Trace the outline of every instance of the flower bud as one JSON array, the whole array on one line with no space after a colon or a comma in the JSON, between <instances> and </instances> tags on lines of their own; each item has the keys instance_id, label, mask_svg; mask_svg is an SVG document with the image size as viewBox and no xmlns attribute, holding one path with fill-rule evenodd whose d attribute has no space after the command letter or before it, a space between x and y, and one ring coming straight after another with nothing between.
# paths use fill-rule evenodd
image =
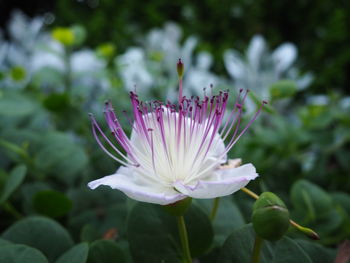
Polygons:
<instances>
[{"instance_id":1,"label":"flower bud","mask_svg":"<svg viewBox=\"0 0 350 263\"><path fill-rule=\"evenodd\" d=\"M99 45L97 48L97 53L101 56L105 58L111 58L115 55L116 47L111 43L106 43Z\"/></svg>"},{"instance_id":2,"label":"flower bud","mask_svg":"<svg viewBox=\"0 0 350 263\"><path fill-rule=\"evenodd\" d=\"M180 58L177 64L177 69L178 77L181 79L183 77L184 69L184 65L181 59Z\"/></svg>"},{"instance_id":3,"label":"flower bud","mask_svg":"<svg viewBox=\"0 0 350 263\"><path fill-rule=\"evenodd\" d=\"M279 240L285 233L288 229L289 225L289 212L284 203L279 197L274 194L270 192L264 192L254 204L253 209L252 220L254 229L257 234L261 237L267 240L274 241Z\"/></svg>"},{"instance_id":4,"label":"flower bud","mask_svg":"<svg viewBox=\"0 0 350 263\"><path fill-rule=\"evenodd\" d=\"M189 207L192 201L192 198L188 197L188 198L183 199L172 204L166 205L162 207L166 210L165 211L174 216L183 216Z\"/></svg>"},{"instance_id":5,"label":"flower bud","mask_svg":"<svg viewBox=\"0 0 350 263\"><path fill-rule=\"evenodd\" d=\"M19 82L25 79L27 75L26 70L22 67L20 66L16 66L12 68L11 67L10 74L11 77L14 81Z\"/></svg>"},{"instance_id":6,"label":"flower bud","mask_svg":"<svg viewBox=\"0 0 350 263\"><path fill-rule=\"evenodd\" d=\"M57 27L59 28L55 28L52 32L52 37L57 41L66 46L70 46L74 44L75 37L73 32L71 29L62 27Z\"/></svg>"}]
</instances>

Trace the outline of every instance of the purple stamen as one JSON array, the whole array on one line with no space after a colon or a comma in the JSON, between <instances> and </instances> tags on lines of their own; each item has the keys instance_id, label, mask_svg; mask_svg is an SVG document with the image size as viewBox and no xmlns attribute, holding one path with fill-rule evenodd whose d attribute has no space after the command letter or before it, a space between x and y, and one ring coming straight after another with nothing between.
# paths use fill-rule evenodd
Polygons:
<instances>
[{"instance_id":1,"label":"purple stamen","mask_svg":"<svg viewBox=\"0 0 350 263\"><path fill-rule=\"evenodd\" d=\"M132 118L123 112L132 128L138 143L137 145L126 135L114 111L111 102L106 101L104 115L110 131L120 147L126 152L124 153L114 145L104 133L91 114L91 118L93 134L100 147L112 158L125 166L134 166L148 176L159 176L162 169L168 173L174 173L173 178L179 178L183 175L176 174L179 165L184 164L188 170L182 171L191 174L192 178L196 178L219 165L228 152L256 119L267 102L263 101L259 108L245 127L240 131L241 118L243 113L244 104L249 91L240 90L232 110L227 110L229 93L225 90L216 95L212 95L213 88L210 84L211 96L206 96L206 89L203 89L203 100L196 96L189 98L182 96L182 82L180 78L179 91L179 100L177 105L168 102L164 105L161 101L145 102L139 101L137 93L130 92L130 98L132 106ZM206 161L208 154L216 149L219 142L224 141L230 137L224 149L219 153L214 153L218 161L214 162L202 169L201 168ZM112 149L117 153L118 158L106 149L99 137L103 138ZM223 120L227 111L228 117ZM216 136L222 138L216 140Z\"/></svg>"}]
</instances>

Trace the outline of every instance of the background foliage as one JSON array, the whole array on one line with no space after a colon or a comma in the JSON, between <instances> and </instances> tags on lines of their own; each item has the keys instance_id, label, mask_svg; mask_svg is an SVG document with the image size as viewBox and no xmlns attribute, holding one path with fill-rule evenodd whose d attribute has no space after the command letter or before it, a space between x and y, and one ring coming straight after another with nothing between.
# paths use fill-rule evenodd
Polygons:
<instances>
[{"instance_id":1,"label":"background foliage","mask_svg":"<svg viewBox=\"0 0 350 263\"><path fill-rule=\"evenodd\" d=\"M299 48L301 58L308 58L300 61L303 70L311 71L318 75L312 87L315 92L323 92L336 89L346 91L349 85L350 65L350 50L347 44L350 40L347 28L350 26L350 19L349 15L350 3L346 1L331 1L317 0L307 1L299 0L291 2L285 1L268 1L264 0L254 1L240 0L236 1L226 0L219 3L210 0L200 1L179 1L172 3L156 0L149 3L142 3L138 1L116 2L112 0L98 1L89 0L83 1L60 0L57 4L56 8L58 24L82 23L88 28L89 34L88 42L92 45L97 45L100 41L113 40L122 52L140 36L152 28L161 26L169 20L180 23L184 30L185 36L196 34L201 40L200 49L209 50L215 57L215 72L223 72L223 65L220 59L224 50L233 46L242 51L252 36L259 33L265 36L273 48L282 42L289 41L295 43Z\"/></svg>"},{"instance_id":2,"label":"background foliage","mask_svg":"<svg viewBox=\"0 0 350 263\"><path fill-rule=\"evenodd\" d=\"M252 89L245 117L247 121L256 108L255 102L265 98L270 102L263 113L236 145L230 155L234 158L241 157L244 163L253 162L261 177L248 185L256 192L271 191L279 195L288 206L292 218L301 224L315 229L321 236L321 241L310 241L291 227L285 237L276 243L266 242L261 262L333 262L339 251L337 247L350 237L350 164L350 99L347 95L349 80L350 53L348 28L350 7L347 1L298 1L290 2L244 1L225 1L219 5L214 1L166 3L154 0L147 4L136 1L74 1L59 0L54 10L54 24L46 25L52 16L37 17L33 20L19 15L13 17L0 36L0 262L55 262L59 263L138 262L180 262L181 252L175 220L158 206L136 202L127 198L121 193L105 187L92 191L85 186L89 181L114 172L118 165L102 152L93 138L87 112L93 112L102 124L103 101L111 99L119 115L123 110L130 111L128 92L136 84L141 97L147 99L173 99L177 84L175 63L178 56L185 59L185 88L189 94L201 94L202 88L214 82L214 90L229 89L233 98L240 87ZM195 200L186 216L192 255L202 262L250 262L254 233L250 224L253 200L240 192L221 199L216 219L210 220L212 200ZM289 46L276 61L276 51L287 41L294 43L299 53L281 73L279 63L292 55L293 46ZM258 53L262 43L251 40L255 33L261 33L267 41L265 52ZM299 83L305 73L312 74L310 82L302 88ZM235 58L230 60L222 58L229 48ZM243 77L239 79L233 69L242 69ZM156 44L149 40L157 27ZM179 27L167 23L170 21L179 22ZM126 128L129 124L125 118L121 118ZM257 80L258 86L251 79Z\"/></svg>"}]
</instances>

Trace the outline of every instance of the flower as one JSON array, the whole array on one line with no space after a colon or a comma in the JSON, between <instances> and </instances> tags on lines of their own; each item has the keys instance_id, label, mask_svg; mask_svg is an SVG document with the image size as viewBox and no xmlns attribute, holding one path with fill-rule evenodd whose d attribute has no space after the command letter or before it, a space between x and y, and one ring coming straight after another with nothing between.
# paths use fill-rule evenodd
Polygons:
<instances>
[{"instance_id":1,"label":"flower","mask_svg":"<svg viewBox=\"0 0 350 263\"><path fill-rule=\"evenodd\" d=\"M294 65L297 58L298 51L296 46L294 44L287 42L280 45L274 50L270 51L264 38L260 35L255 35L251 40L245 53L241 53L233 49L226 50L224 53L224 63L227 70L233 81L234 86L245 89L249 89L257 95L257 96L269 99L271 96L271 92L270 87L275 83L281 80L286 80L286 79L294 81L298 90L302 90L307 88L313 80L313 75L310 73L301 74L298 68ZM255 110L255 105L252 100L248 100L246 106L248 111Z\"/></svg>"},{"instance_id":2,"label":"flower","mask_svg":"<svg viewBox=\"0 0 350 263\"><path fill-rule=\"evenodd\" d=\"M231 194L243 187L258 176L252 163L237 167L237 162L229 162L226 155L259 114L261 107L243 129L239 132L243 105L248 93L241 90L232 110L227 111L229 93L225 91L217 95L207 96L204 92L204 98L182 96L182 82L180 78L179 97L179 104L163 103L159 101L147 102L140 101L136 93L130 92L133 116L132 130L130 138L125 133L116 115L110 102L106 102L105 111L105 117L110 130L120 147L116 147L104 133L93 116L91 115L93 133L98 143L106 153L122 165L114 174L91 182L87 185L93 190L101 185L107 185L114 189L119 189L131 198L140 201L165 205L173 203L188 197L208 199ZM100 137L104 139L115 152L116 156L108 151L101 141ZM227 140L226 147L223 141ZM125 153L120 150L121 147Z\"/></svg>"}]
</instances>

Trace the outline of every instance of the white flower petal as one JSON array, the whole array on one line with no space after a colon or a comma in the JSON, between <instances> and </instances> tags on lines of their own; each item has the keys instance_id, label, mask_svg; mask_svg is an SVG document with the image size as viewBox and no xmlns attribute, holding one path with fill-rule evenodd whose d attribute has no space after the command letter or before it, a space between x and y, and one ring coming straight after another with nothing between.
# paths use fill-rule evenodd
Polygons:
<instances>
[{"instance_id":1,"label":"white flower petal","mask_svg":"<svg viewBox=\"0 0 350 263\"><path fill-rule=\"evenodd\" d=\"M285 71L286 70L293 64L297 57L297 50L296 46L290 43L285 43L281 45L271 54L272 58L275 63L275 65L276 69L279 74Z\"/></svg>"},{"instance_id":2,"label":"white flower petal","mask_svg":"<svg viewBox=\"0 0 350 263\"><path fill-rule=\"evenodd\" d=\"M216 133L212 143L212 146L208 153L208 157L212 157L217 158L222 155L222 154L225 150L225 146L224 142L218 133ZM227 154L224 154L226 155L222 156L220 163L225 163L227 160Z\"/></svg>"},{"instance_id":3,"label":"white flower petal","mask_svg":"<svg viewBox=\"0 0 350 263\"><path fill-rule=\"evenodd\" d=\"M91 50L86 50L88 49L79 51L73 53L70 59L71 63L72 71L78 73L90 72L91 73L97 72L105 67L105 65L102 60L99 60L96 54Z\"/></svg>"},{"instance_id":4,"label":"white flower petal","mask_svg":"<svg viewBox=\"0 0 350 263\"><path fill-rule=\"evenodd\" d=\"M227 169L221 169L217 171L213 176L204 180L200 180L193 186L185 185L179 181L174 184L174 187L179 191L184 194L194 198L208 199L223 196L229 195L237 191L241 188L247 185L249 181L255 179L258 175L255 168L252 164L246 164L237 168Z\"/></svg>"},{"instance_id":5,"label":"white flower petal","mask_svg":"<svg viewBox=\"0 0 350 263\"><path fill-rule=\"evenodd\" d=\"M108 176L102 178L91 182L87 185L92 189L94 189L101 185L109 186L113 189L117 189L123 192L128 196L133 199L139 201L164 205L173 203L182 199L186 198L186 196L182 194L175 191L174 189L165 187L159 184L152 182L152 184L147 184L147 181L141 182L137 180L141 177L140 176L136 177L131 169L126 167L121 167L115 174Z\"/></svg>"},{"instance_id":6,"label":"white flower petal","mask_svg":"<svg viewBox=\"0 0 350 263\"><path fill-rule=\"evenodd\" d=\"M249 63L254 70L254 71L258 71L258 70L260 67L261 61L263 57L263 55L266 50L266 43L264 39L261 35L255 35L252 39L247 50L247 58Z\"/></svg>"},{"instance_id":7,"label":"white flower petal","mask_svg":"<svg viewBox=\"0 0 350 263\"><path fill-rule=\"evenodd\" d=\"M244 78L246 71L246 67L241 56L237 51L233 50L226 50L224 54L224 61L226 69L231 77L236 80L238 80Z\"/></svg>"}]
</instances>

